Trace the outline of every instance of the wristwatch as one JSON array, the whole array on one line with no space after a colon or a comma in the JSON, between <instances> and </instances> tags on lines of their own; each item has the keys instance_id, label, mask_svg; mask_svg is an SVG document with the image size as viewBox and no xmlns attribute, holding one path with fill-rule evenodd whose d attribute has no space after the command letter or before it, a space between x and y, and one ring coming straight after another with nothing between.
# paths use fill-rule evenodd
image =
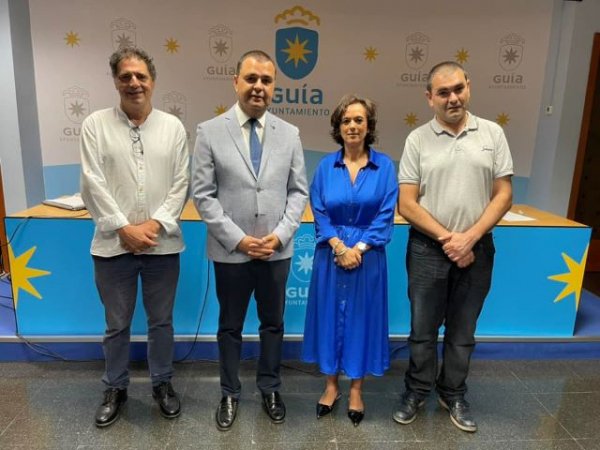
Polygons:
<instances>
[{"instance_id":1,"label":"wristwatch","mask_svg":"<svg viewBox=\"0 0 600 450\"><path fill-rule=\"evenodd\" d=\"M367 251L367 244L363 242L358 242L356 245L357 248L360 253L363 254Z\"/></svg>"}]
</instances>

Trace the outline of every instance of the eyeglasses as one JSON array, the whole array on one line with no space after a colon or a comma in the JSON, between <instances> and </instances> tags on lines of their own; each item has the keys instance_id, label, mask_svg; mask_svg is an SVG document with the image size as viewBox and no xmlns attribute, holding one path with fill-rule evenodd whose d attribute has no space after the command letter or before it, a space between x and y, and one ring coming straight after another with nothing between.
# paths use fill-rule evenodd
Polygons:
<instances>
[{"instance_id":1,"label":"eyeglasses","mask_svg":"<svg viewBox=\"0 0 600 450\"><path fill-rule=\"evenodd\" d=\"M134 154L144 155L143 154L143 148L141 140L141 136L139 127L134 127L129 129L129 135L132 142L132 147Z\"/></svg>"}]
</instances>

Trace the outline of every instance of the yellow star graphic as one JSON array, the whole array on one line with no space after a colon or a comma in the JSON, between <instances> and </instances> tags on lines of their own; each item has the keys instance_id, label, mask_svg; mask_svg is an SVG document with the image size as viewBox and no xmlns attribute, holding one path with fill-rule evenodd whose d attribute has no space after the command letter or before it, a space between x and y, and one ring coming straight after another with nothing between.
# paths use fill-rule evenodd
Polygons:
<instances>
[{"instance_id":1,"label":"yellow star graphic","mask_svg":"<svg viewBox=\"0 0 600 450\"><path fill-rule=\"evenodd\" d=\"M456 61L462 64L466 63L469 57L469 55L468 51L463 48L460 48L455 55Z\"/></svg>"},{"instance_id":2,"label":"yellow star graphic","mask_svg":"<svg viewBox=\"0 0 600 450\"><path fill-rule=\"evenodd\" d=\"M227 110L226 106L222 105L217 105L214 110L215 116L217 116L223 114Z\"/></svg>"},{"instance_id":3,"label":"yellow star graphic","mask_svg":"<svg viewBox=\"0 0 600 450\"><path fill-rule=\"evenodd\" d=\"M501 113L496 117L496 121L499 125L503 127L509 124L510 118L507 113Z\"/></svg>"},{"instance_id":4,"label":"yellow star graphic","mask_svg":"<svg viewBox=\"0 0 600 450\"><path fill-rule=\"evenodd\" d=\"M80 39L77 33L71 31L65 34L64 40L66 41L66 45L68 45L72 47L72 49L75 45L79 45L80 41Z\"/></svg>"},{"instance_id":5,"label":"yellow star graphic","mask_svg":"<svg viewBox=\"0 0 600 450\"><path fill-rule=\"evenodd\" d=\"M409 113L405 116L404 120L406 124L410 127L411 127L415 126L418 121L417 115L413 113Z\"/></svg>"},{"instance_id":6,"label":"yellow star graphic","mask_svg":"<svg viewBox=\"0 0 600 450\"><path fill-rule=\"evenodd\" d=\"M36 250L35 246L31 248L24 253L17 257L15 257L12 247L8 245L13 295L15 309L17 308L19 295L20 290L24 290L39 299L43 298L28 279L33 278L51 274L48 271L26 267Z\"/></svg>"},{"instance_id":7,"label":"yellow star graphic","mask_svg":"<svg viewBox=\"0 0 600 450\"><path fill-rule=\"evenodd\" d=\"M376 49L371 46L369 46L369 47L365 49L364 55L365 59L366 60L370 62L374 61L377 57L379 55Z\"/></svg>"},{"instance_id":8,"label":"yellow star graphic","mask_svg":"<svg viewBox=\"0 0 600 450\"><path fill-rule=\"evenodd\" d=\"M167 40L166 38L166 44L164 44L168 53L177 53L180 46L177 40L172 38L168 38Z\"/></svg>"},{"instance_id":9,"label":"yellow star graphic","mask_svg":"<svg viewBox=\"0 0 600 450\"><path fill-rule=\"evenodd\" d=\"M311 52L313 51L305 48L309 40L306 40L301 43L300 44L298 35L296 35L294 42L289 41L291 40L286 39L288 45L287 49L281 50L289 55L285 62L294 61L294 65L297 69L300 59L305 63L309 63L305 56L307 54L313 53Z\"/></svg>"},{"instance_id":10,"label":"yellow star graphic","mask_svg":"<svg viewBox=\"0 0 600 450\"><path fill-rule=\"evenodd\" d=\"M575 261L564 252L561 255L570 272L549 276L548 279L565 283L566 285L559 295L554 299L554 303L561 301L570 294L575 294L575 306L577 311L579 307L580 296L584 275L587 256L589 245L588 245L580 262L579 263Z\"/></svg>"}]
</instances>

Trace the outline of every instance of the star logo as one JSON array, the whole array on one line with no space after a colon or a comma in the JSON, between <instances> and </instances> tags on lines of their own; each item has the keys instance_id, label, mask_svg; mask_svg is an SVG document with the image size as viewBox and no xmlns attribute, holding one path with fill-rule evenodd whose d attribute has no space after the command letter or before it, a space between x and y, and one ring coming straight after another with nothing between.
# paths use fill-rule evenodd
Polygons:
<instances>
[{"instance_id":1,"label":"star logo","mask_svg":"<svg viewBox=\"0 0 600 450\"><path fill-rule=\"evenodd\" d=\"M287 63L293 61L295 67L297 68L300 60L305 63L309 63L305 55L312 53L312 50L307 49L308 40L304 40L301 44L298 35L296 34L294 42L289 41L291 40L286 39L288 46L286 49L282 49L283 52L288 54L288 57L285 62Z\"/></svg>"},{"instance_id":2,"label":"star logo","mask_svg":"<svg viewBox=\"0 0 600 450\"><path fill-rule=\"evenodd\" d=\"M179 45L177 40L172 38L168 38L167 40L166 38L166 43L164 45L166 48L167 53L173 54L178 52L180 45Z\"/></svg>"},{"instance_id":3,"label":"star logo","mask_svg":"<svg viewBox=\"0 0 600 450\"><path fill-rule=\"evenodd\" d=\"M136 46L136 25L131 20L124 18L120 18L111 22L111 38L113 47L116 51L122 48L132 47Z\"/></svg>"},{"instance_id":4,"label":"star logo","mask_svg":"<svg viewBox=\"0 0 600 450\"><path fill-rule=\"evenodd\" d=\"M224 63L228 61L232 54L233 48L233 33L231 29L223 24L219 24L209 29L209 41L208 43L211 56L214 60L220 63Z\"/></svg>"},{"instance_id":5,"label":"star logo","mask_svg":"<svg viewBox=\"0 0 600 450\"><path fill-rule=\"evenodd\" d=\"M430 38L426 35L420 32L415 32L406 37L405 60L407 64L411 69L416 70L421 69L428 59Z\"/></svg>"},{"instance_id":6,"label":"star logo","mask_svg":"<svg viewBox=\"0 0 600 450\"><path fill-rule=\"evenodd\" d=\"M469 55L468 51L463 48L462 48L456 52L455 57L456 61L461 64L465 64L467 61L469 57Z\"/></svg>"},{"instance_id":7,"label":"star logo","mask_svg":"<svg viewBox=\"0 0 600 450\"><path fill-rule=\"evenodd\" d=\"M28 266L29 262L36 250L35 246L31 248L24 253L16 257L12 247L9 243L8 247L13 296L15 310L18 307L19 295L21 291L25 291L38 299L42 299L42 297L35 287L31 284L30 279L49 275L51 272L39 269L32 268Z\"/></svg>"},{"instance_id":8,"label":"star logo","mask_svg":"<svg viewBox=\"0 0 600 450\"><path fill-rule=\"evenodd\" d=\"M65 34L64 40L66 41L66 45L70 46L72 49L75 45L79 46L80 40L79 36L76 32L71 31Z\"/></svg>"},{"instance_id":9,"label":"star logo","mask_svg":"<svg viewBox=\"0 0 600 450\"><path fill-rule=\"evenodd\" d=\"M310 282L312 271L314 255L314 250L316 242L314 236L308 232L301 235L297 235L294 240L294 253L291 272L296 279L301 282L306 283Z\"/></svg>"},{"instance_id":10,"label":"star logo","mask_svg":"<svg viewBox=\"0 0 600 450\"><path fill-rule=\"evenodd\" d=\"M504 127L509 124L510 118L508 115L509 114L501 113L496 117L496 124L497 122L500 126Z\"/></svg>"},{"instance_id":11,"label":"star logo","mask_svg":"<svg viewBox=\"0 0 600 450\"><path fill-rule=\"evenodd\" d=\"M78 118L86 113L85 112L85 108L83 104L77 101L76 101L70 105L69 110L70 108L70 113Z\"/></svg>"},{"instance_id":12,"label":"star logo","mask_svg":"<svg viewBox=\"0 0 600 450\"><path fill-rule=\"evenodd\" d=\"M310 11L300 6L295 6L284 11L275 17L275 24L282 20L288 25L294 25L287 28L278 29L276 33L275 52L277 64L283 73L288 77L295 80L303 78L310 74L316 65L318 57L319 34L315 31L306 27L310 25L320 25L320 18Z\"/></svg>"},{"instance_id":13,"label":"star logo","mask_svg":"<svg viewBox=\"0 0 600 450\"><path fill-rule=\"evenodd\" d=\"M215 117L216 116L223 114L227 109L227 107L221 104L222 105L217 105L214 110Z\"/></svg>"},{"instance_id":14,"label":"star logo","mask_svg":"<svg viewBox=\"0 0 600 450\"><path fill-rule=\"evenodd\" d=\"M63 91L63 106L66 117L72 122L76 124L80 124L90 111L89 100L89 94L86 90L76 86L73 86Z\"/></svg>"},{"instance_id":15,"label":"star logo","mask_svg":"<svg viewBox=\"0 0 600 450\"><path fill-rule=\"evenodd\" d=\"M375 48L370 46L365 49L364 54L365 60L371 62L375 60L379 54Z\"/></svg>"},{"instance_id":16,"label":"star logo","mask_svg":"<svg viewBox=\"0 0 600 450\"><path fill-rule=\"evenodd\" d=\"M569 271L561 274L552 275L547 278L551 280L561 282L567 284L554 300L554 303L559 302L571 294L573 294L575 298L575 309L578 310L580 301L580 297L588 251L589 247L589 243L580 261L578 262L574 260L569 256L563 252L561 255Z\"/></svg>"},{"instance_id":17,"label":"star logo","mask_svg":"<svg viewBox=\"0 0 600 450\"><path fill-rule=\"evenodd\" d=\"M407 126L412 127L416 126L418 119L417 115L411 112L411 113L406 114L404 120Z\"/></svg>"},{"instance_id":18,"label":"star logo","mask_svg":"<svg viewBox=\"0 0 600 450\"><path fill-rule=\"evenodd\" d=\"M186 119L187 102L186 97L182 94L175 91L171 91L164 95L163 100L163 106L164 110L180 119L181 122L184 123Z\"/></svg>"},{"instance_id":19,"label":"star logo","mask_svg":"<svg viewBox=\"0 0 600 450\"><path fill-rule=\"evenodd\" d=\"M523 37L515 33L510 33L500 39L500 44L498 58L499 65L506 71L514 71L522 62L525 41Z\"/></svg>"}]
</instances>

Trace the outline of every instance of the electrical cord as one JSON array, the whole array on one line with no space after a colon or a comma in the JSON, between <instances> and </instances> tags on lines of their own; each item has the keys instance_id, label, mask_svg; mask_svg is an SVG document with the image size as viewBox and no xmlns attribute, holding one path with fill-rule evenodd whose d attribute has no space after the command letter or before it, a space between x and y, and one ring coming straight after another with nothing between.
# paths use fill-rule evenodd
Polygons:
<instances>
[{"instance_id":1,"label":"electrical cord","mask_svg":"<svg viewBox=\"0 0 600 450\"><path fill-rule=\"evenodd\" d=\"M181 358L174 360L174 363L182 363L186 362L192 353L195 347L198 340L200 328L203 321L204 316L208 302L208 297L210 285L210 270L211 266L210 262L208 258L206 258L206 286L204 291L203 300L195 335L194 340L190 348L186 354Z\"/></svg>"}]
</instances>

